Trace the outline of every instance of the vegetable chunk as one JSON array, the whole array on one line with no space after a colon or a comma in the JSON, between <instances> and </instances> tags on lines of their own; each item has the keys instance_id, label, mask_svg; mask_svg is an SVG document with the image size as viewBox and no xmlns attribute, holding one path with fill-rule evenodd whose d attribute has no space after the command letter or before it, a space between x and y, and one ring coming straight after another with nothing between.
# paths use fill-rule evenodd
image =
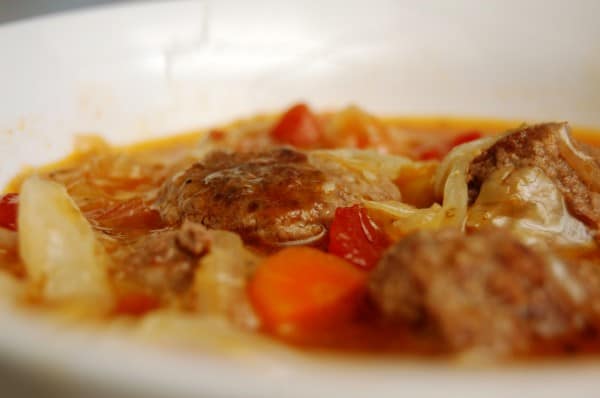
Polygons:
<instances>
[{"instance_id":1,"label":"vegetable chunk","mask_svg":"<svg viewBox=\"0 0 600 398\"><path fill-rule=\"evenodd\" d=\"M97 302L109 302L110 292L105 272L106 256L96 239L89 223L81 213L63 186L57 183L34 176L26 180L22 186L18 218L19 236L19 251L30 277L34 284L42 285L42 295L49 300L82 299Z\"/></svg>"},{"instance_id":2,"label":"vegetable chunk","mask_svg":"<svg viewBox=\"0 0 600 398\"><path fill-rule=\"evenodd\" d=\"M324 253L316 249L305 247L290 247L282 250L260 264L249 286L249 294L252 304L261 318L266 329L279 334L292 334L299 329L309 329L316 326L331 325L351 318L358 302L365 290L365 274L352 265L336 256Z\"/></svg>"}]
</instances>

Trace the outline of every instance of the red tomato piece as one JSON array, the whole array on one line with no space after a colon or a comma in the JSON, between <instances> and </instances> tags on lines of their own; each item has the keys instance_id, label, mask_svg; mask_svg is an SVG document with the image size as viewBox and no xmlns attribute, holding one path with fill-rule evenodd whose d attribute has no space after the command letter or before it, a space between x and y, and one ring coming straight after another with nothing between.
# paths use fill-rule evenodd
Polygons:
<instances>
[{"instance_id":1,"label":"red tomato piece","mask_svg":"<svg viewBox=\"0 0 600 398\"><path fill-rule=\"evenodd\" d=\"M370 270L376 265L382 253L389 244L387 237L368 216L366 209L358 205L350 207L337 208L330 229L328 251L331 253L343 258L357 266L363 269Z\"/></svg>"},{"instance_id":2,"label":"red tomato piece","mask_svg":"<svg viewBox=\"0 0 600 398\"><path fill-rule=\"evenodd\" d=\"M213 141L221 141L225 139L225 137L226 133L224 131L214 129L216 130L211 130L209 134L209 139Z\"/></svg>"},{"instance_id":3,"label":"red tomato piece","mask_svg":"<svg viewBox=\"0 0 600 398\"><path fill-rule=\"evenodd\" d=\"M418 155L418 160L441 160L445 154L440 149L434 148L432 149L428 149L422 152Z\"/></svg>"},{"instance_id":4,"label":"red tomato piece","mask_svg":"<svg viewBox=\"0 0 600 398\"><path fill-rule=\"evenodd\" d=\"M146 313L158 308L160 305L160 300L154 296L146 293L132 292L133 293L128 293L122 296L118 299L114 310L116 314L123 315L140 316L146 314Z\"/></svg>"},{"instance_id":5,"label":"red tomato piece","mask_svg":"<svg viewBox=\"0 0 600 398\"><path fill-rule=\"evenodd\" d=\"M482 133L476 130L472 130L463 133L457 136L453 139L451 143L451 147L453 147L472 141L476 140L482 137Z\"/></svg>"},{"instance_id":6,"label":"red tomato piece","mask_svg":"<svg viewBox=\"0 0 600 398\"><path fill-rule=\"evenodd\" d=\"M0 227L9 229L15 231L17 230L17 219L19 196L15 193L11 193L0 196Z\"/></svg>"},{"instance_id":7,"label":"red tomato piece","mask_svg":"<svg viewBox=\"0 0 600 398\"><path fill-rule=\"evenodd\" d=\"M322 135L322 129L319 120L305 104L297 104L289 109L281 118L270 132L272 138L279 142L292 145L301 148L306 148L315 147L321 141Z\"/></svg>"}]
</instances>

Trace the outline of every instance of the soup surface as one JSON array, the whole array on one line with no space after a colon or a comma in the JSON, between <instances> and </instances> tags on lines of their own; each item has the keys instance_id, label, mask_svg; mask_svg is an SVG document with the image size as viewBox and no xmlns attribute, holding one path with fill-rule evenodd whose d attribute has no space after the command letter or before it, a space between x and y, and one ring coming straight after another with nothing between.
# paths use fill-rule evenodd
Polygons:
<instances>
[{"instance_id":1,"label":"soup surface","mask_svg":"<svg viewBox=\"0 0 600 398\"><path fill-rule=\"evenodd\" d=\"M21 306L50 313L77 313L76 320L110 324L124 322L131 328L163 314L182 319L217 319L244 334L267 336L298 347L378 354L446 356L476 353L497 359L581 353L594 354L599 352L597 333L600 325L600 260L596 237L600 220L600 154L595 133L572 130L564 121L531 125L487 120L378 118L352 106L338 112L317 114L301 103L276 116L259 116L205 132L194 133L117 149L96 137L78 137L74 154L61 162L17 176L0 200L0 289Z\"/></svg>"}]
</instances>

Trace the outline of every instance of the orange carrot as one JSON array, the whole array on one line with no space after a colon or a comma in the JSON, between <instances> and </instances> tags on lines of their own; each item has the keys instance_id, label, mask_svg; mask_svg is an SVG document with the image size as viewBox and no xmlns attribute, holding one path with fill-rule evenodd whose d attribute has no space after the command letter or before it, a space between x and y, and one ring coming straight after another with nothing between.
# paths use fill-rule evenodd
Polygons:
<instances>
[{"instance_id":1,"label":"orange carrot","mask_svg":"<svg viewBox=\"0 0 600 398\"><path fill-rule=\"evenodd\" d=\"M253 305L263 322L264 327L271 332L283 335L292 334L299 329L304 329L334 324L349 319L353 314L365 288L366 274L339 257L308 247L290 247L282 250L268 258L258 267L248 287L248 294Z\"/></svg>"}]
</instances>

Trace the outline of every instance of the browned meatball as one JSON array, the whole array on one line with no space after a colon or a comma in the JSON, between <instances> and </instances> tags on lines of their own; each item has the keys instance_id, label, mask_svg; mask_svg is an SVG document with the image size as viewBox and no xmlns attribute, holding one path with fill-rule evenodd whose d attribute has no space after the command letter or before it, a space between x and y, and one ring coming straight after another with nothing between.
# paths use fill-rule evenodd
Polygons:
<instances>
[{"instance_id":1,"label":"browned meatball","mask_svg":"<svg viewBox=\"0 0 600 398\"><path fill-rule=\"evenodd\" d=\"M141 290L148 291L163 297L181 293L187 290L193 280L195 271L201 258L210 250L211 238L206 228L199 224L187 221L180 228L172 230L156 231L139 239L128 251L120 253L122 266L114 271L115 280L119 286L129 286Z\"/></svg>"},{"instance_id":2,"label":"browned meatball","mask_svg":"<svg viewBox=\"0 0 600 398\"><path fill-rule=\"evenodd\" d=\"M318 165L310 163L305 154L288 148L279 148L259 153L236 153L214 152L165 184L159 196L158 205L163 218L169 223L178 223L185 219L192 220L213 229L222 229L237 232L248 242L275 246L280 245L318 242L323 237L337 207L359 203L362 197L377 200L399 200L399 192L391 182L382 180L368 181L364 176L322 162Z\"/></svg>"},{"instance_id":3,"label":"browned meatball","mask_svg":"<svg viewBox=\"0 0 600 398\"><path fill-rule=\"evenodd\" d=\"M595 181L600 173L600 168L591 153L591 149L582 144L575 141L571 137L567 123L547 123L523 127L503 137L472 161L469 171L469 194L471 202L475 200L483 183L495 170L505 167L515 168L532 167L538 167L549 177L554 181L564 197L571 213L592 228L597 229L600 224L600 202L599 181Z\"/></svg>"},{"instance_id":4,"label":"browned meatball","mask_svg":"<svg viewBox=\"0 0 600 398\"><path fill-rule=\"evenodd\" d=\"M433 232L418 232L403 239L390 248L370 276L369 287L370 296L385 318L391 321L432 325L448 344L449 349L458 351L474 348L484 349L499 354L526 352L539 339L555 339L566 336L582 327L581 315L576 312L582 301L572 289L585 290L565 263L554 263L515 240L509 233L501 229L482 230L467 236L455 228Z\"/></svg>"}]
</instances>

